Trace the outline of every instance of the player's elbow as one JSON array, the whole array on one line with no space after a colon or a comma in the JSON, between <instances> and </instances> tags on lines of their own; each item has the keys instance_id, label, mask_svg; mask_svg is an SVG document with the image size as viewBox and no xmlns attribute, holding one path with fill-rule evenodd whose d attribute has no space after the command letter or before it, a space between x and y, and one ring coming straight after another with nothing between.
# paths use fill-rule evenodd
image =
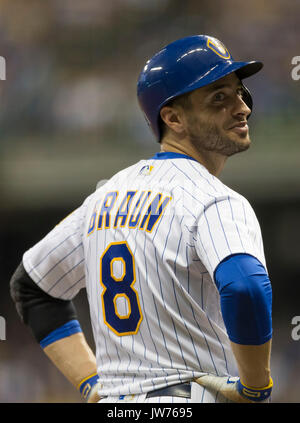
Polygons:
<instances>
[{"instance_id":1,"label":"player's elbow","mask_svg":"<svg viewBox=\"0 0 300 423\"><path fill-rule=\"evenodd\" d=\"M221 297L225 299L230 297L234 297L236 301L240 305L241 311L244 306L246 311L248 309L247 305L254 307L260 305L263 307L268 305L272 299L272 290L269 278L266 274L253 274L249 275L240 275L239 277L229 276L232 280L222 287L219 292Z\"/></svg>"},{"instance_id":2,"label":"player's elbow","mask_svg":"<svg viewBox=\"0 0 300 423\"><path fill-rule=\"evenodd\" d=\"M29 276L21 262L10 280L10 292L12 299L15 303L16 309L23 323L29 326L38 342L46 338L49 334L67 324L72 326L72 331L75 324L78 331L76 308L71 300L63 300L50 296L39 287ZM67 326L69 332L69 326Z\"/></svg>"},{"instance_id":3,"label":"player's elbow","mask_svg":"<svg viewBox=\"0 0 300 423\"><path fill-rule=\"evenodd\" d=\"M270 281L263 265L256 258L246 255L238 255L230 258L220 266L216 273L216 281L220 294L221 309L224 321L230 340L236 343L248 345L259 345L268 341L272 335L272 290Z\"/></svg>"}]
</instances>

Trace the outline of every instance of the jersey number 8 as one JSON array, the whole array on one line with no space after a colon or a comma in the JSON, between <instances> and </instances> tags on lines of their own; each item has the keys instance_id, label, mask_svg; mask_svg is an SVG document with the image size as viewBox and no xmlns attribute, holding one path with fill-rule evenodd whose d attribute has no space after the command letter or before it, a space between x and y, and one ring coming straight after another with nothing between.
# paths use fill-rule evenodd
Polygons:
<instances>
[{"instance_id":1,"label":"jersey number 8","mask_svg":"<svg viewBox=\"0 0 300 423\"><path fill-rule=\"evenodd\" d=\"M109 244L100 259L100 282L104 289L101 295L103 314L105 323L117 336L132 335L137 333L143 317L141 310L137 291L133 287L136 280L135 271L135 262L134 257L126 241L122 242L116 242ZM127 314L121 315L118 311L118 306L117 302L120 297L123 297L123 303L127 302ZM116 277L114 273L114 262L120 261L122 265L122 274Z\"/></svg>"}]
</instances>

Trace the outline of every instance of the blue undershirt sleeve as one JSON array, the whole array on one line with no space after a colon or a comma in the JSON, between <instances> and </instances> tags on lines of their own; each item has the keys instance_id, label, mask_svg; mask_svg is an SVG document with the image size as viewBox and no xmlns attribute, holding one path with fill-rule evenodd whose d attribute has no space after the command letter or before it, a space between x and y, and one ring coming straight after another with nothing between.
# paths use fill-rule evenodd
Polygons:
<instances>
[{"instance_id":1,"label":"blue undershirt sleeve","mask_svg":"<svg viewBox=\"0 0 300 423\"><path fill-rule=\"evenodd\" d=\"M63 338L65 338L82 331L81 327L78 321L79 320L74 319L62 325L48 334L47 336L40 341L40 346L43 348Z\"/></svg>"},{"instance_id":2,"label":"blue undershirt sleeve","mask_svg":"<svg viewBox=\"0 0 300 423\"><path fill-rule=\"evenodd\" d=\"M257 258L247 254L236 254L227 258L219 264L215 272L215 282L220 295L220 300L221 310L225 326L230 340L238 344L249 345L260 345L266 342L272 338L272 290L270 281L265 268Z\"/></svg>"}]
</instances>

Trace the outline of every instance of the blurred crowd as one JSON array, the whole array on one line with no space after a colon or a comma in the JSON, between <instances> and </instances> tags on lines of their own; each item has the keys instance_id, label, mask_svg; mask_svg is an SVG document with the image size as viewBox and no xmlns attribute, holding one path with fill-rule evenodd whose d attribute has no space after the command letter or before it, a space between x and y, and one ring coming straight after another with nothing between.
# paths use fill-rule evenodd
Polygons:
<instances>
[{"instance_id":1,"label":"blurred crowd","mask_svg":"<svg viewBox=\"0 0 300 423\"><path fill-rule=\"evenodd\" d=\"M175 39L188 35L201 33L213 35L222 40L236 59L261 59L265 64L264 72L257 78L255 98L258 118L263 118L261 112L268 115L284 111L287 116L299 109L299 96L290 75L292 66L291 58L299 54L299 31L297 26L300 6L294 0L252 1L241 5L237 0L203 2L174 0L117 0L110 2L103 0L51 0L47 1L35 0L0 0L0 52L7 60L7 80L1 87L2 104L0 117L1 133L7 136L27 132L31 134L95 132L99 135L117 127L122 127L122 133L141 141L148 140L143 120L136 103L136 80L146 60L156 51Z\"/></svg>"},{"instance_id":2,"label":"blurred crowd","mask_svg":"<svg viewBox=\"0 0 300 423\"><path fill-rule=\"evenodd\" d=\"M292 57L300 55L299 45L300 37L299 19L300 3L296 0L254 0L242 3L237 0L218 1L176 0L0 0L0 55L6 59L6 81L0 81L0 152L9 150L12 156L21 144L24 154L35 154L23 140L32 139L59 156L58 138L75 150L74 139L83 139L87 148L97 139L97 144L110 144L112 140L120 140L125 147L134 145L147 146L151 137L136 100L136 82L139 74L148 58L165 45L178 38L194 34L209 34L221 39L236 59L245 60L253 59L264 61L264 71L247 82L248 88L255 86L255 109L253 118L257 125L264 123L267 146L274 141L270 122L280 124L285 128L299 128L300 97L299 92L300 83L291 79ZM2 228L0 252L4 278L0 287L0 314L7 318L7 341L0 341L0 402L81 402L78 394L50 363L31 336L28 330L24 331L8 295L8 280L18 259L12 254L20 255L23 247L27 247L26 230L19 218L22 212L4 216L0 209ZM276 338L274 354L275 380L274 401L300 401L300 388L297 375L299 350L298 343L291 341L286 321L276 321ZM82 320L90 337L87 306L81 306ZM4 232L13 221L16 243L8 240L9 232ZM34 219L23 216L24 222L31 225L28 231L33 241ZM285 143L299 141L294 132L290 139L286 132L280 133ZM17 238L23 239L23 243L17 244ZM111 156L115 154L112 143ZM283 248L288 248L288 239Z\"/></svg>"}]
</instances>

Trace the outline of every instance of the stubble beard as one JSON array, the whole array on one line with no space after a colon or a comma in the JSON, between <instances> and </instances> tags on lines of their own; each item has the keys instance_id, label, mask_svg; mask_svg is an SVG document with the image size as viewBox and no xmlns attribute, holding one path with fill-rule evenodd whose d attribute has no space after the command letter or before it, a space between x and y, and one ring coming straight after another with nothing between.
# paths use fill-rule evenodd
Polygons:
<instances>
[{"instance_id":1,"label":"stubble beard","mask_svg":"<svg viewBox=\"0 0 300 423\"><path fill-rule=\"evenodd\" d=\"M250 147L251 141L249 135L243 137L236 134L232 134L232 136L222 134L217 126L212 124L209 125L197 122L196 125L191 122L190 123L188 131L188 136L192 145L197 151L202 152L203 150L209 152L214 152L220 154L224 156L229 157L235 154L245 151Z\"/></svg>"}]
</instances>

